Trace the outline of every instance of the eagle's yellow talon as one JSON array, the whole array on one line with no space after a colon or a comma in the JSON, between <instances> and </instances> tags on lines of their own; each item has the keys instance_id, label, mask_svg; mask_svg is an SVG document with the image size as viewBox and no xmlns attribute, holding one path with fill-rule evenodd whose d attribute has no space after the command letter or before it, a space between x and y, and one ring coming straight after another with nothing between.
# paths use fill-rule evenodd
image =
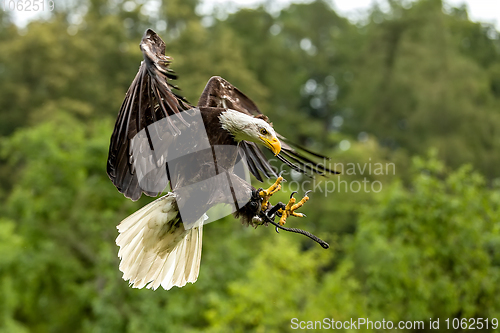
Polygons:
<instances>
[{"instance_id":1,"label":"eagle's yellow talon","mask_svg":"<svg viewBox=\"0 0 500 333\"><path fill-rule=\"evenodd\" d=\"M286 222L286 220L289 216L300 217L305 217L305 214L301 213L295 213L295 210L301 207L304 203L308 201L309 199L308 195L306 195L310 192L308 191L302 199L297 203L295 198L293 198L293 195L297 192L293 192L288 203L287 204L284 209L285 210L281 209L277 211L282 214L279 223L282 227Z\"/></svg>"},{"instance_id":2,"label":"eagle's yellow talon","mask_svg":"<svg viewBox=\"0 0 500 333\"><path fill-rule=\"evenodd\" d=\"M305 214L301 213L298 213L292 212L291 216L298 217L305 217Z\"/></svg>"},{"instance_id":3,"label":"eagle's yellow talon","mask_svg":"<svg viewBox=\"0 0 500 333\"><path fill-rule=\"evenodd\" d=\"M281 189L281 182L284 180L283 177L279 176L273 185L270 186L267 190L263 190L259 192L259 194L263 199L261 206L261 208L264 212L266 210L268 206L269 198L275 193Z\"/></svg>"}]
</instances>

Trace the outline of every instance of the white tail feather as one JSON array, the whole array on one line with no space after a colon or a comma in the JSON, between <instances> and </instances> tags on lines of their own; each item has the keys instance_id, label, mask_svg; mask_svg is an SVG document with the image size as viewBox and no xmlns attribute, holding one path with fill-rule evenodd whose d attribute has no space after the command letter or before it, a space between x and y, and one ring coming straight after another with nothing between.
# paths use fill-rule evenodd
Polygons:
<instances>
[{"instance_id":1,"label":"white tail feather","mask_svg":"<svg viewBox=\"0 0 500 333\"><path fill-rule=\"evenodd\" d=\"M182 287L188 282L194 283L197 279L200 266L201 255L203 222L206 218L206 214L196 222L193 228L186 230L180 222L174 194L169 192L168 194L154 201L125 219L117 227L120 234L116 239L116 243L120 248L118 255L121 260L120 269L123 273L123 279L128 280L134 288L146 288L156 289L161 285L164 289L168 290L175 286Z\"/></svg>"}]
</instances>

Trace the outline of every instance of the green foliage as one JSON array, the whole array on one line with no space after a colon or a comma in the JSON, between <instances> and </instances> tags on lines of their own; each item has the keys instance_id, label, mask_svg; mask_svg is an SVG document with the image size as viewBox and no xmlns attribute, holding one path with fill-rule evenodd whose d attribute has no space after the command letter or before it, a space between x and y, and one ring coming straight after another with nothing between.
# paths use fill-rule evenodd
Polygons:
<instances>
[{"instance_id":1,"label":"green foliage","mask_svg":"<svg viewBox=\"0 0 500 333\"><path fill-rule=\"evenodd\" d=\"M353 236L335 243L334 251L324 251L318 247L300 252L296 242L290 242L291 237L281 237L273 244L264 244L262 255L253 259L245 276L229 285L227 298L216 297L212 300L214 308L206 313L214 331L264 331L270 327L289 329L291 317L315 321L330 318L337 320L366 317L374 321L384 319L394 321L421 320L426 321L430 318L493 318L500 310L500 303L495 296L499 291L500 267L498 257L500 242L500 192L487 190L482 177L467 166L444 176L444 165L432 153L427 159L415 158L413 164L413 180L408 190L398 180L377 199L376 204L365 206L358 220L358 229ZM344 251L348 254L337 259L334 254Z\"/></svg>"},{"instance_id":2,"label":"green foliage","mask_svg":"<svg viewBox=\"0 0 500 333\"><path fill-rule=\"evenodd\" d=\"M440 156L449 164L456 167L464 163L471 162L489 177L498 177L498 153L498 133L495 129L500 123L500 101L497 90L498 71L490 71L500 63L500 42L491 29L469 21L456 13L449 15L443 13L440 1L417 1L409 10L393 4L392 13L388 15L375 11L372 15L372 21L365 28L368 39L358 57L357 64L354 68L354 77L349 99L353 114L347 125L355 135L360 129L374 133L384 145L394 148L404 147L415 153L422 154L431 146L438 147Z\"/></svg>"},{"instance_id":3,"label":"green foliage","mask_svg":"<svg viewBox=\"0 0 500 333\"><path fill-rule=\"evenodd\" d=\"M310 320L359 318L428 321L428 317L493 317L500 313L499 295L500 237L500 193L498 188L500 83L500 38L491 26L470 22L464 8L443 11L441 0L391 1L389 13L374 7L367 23L354 24L336 14L328 1L294 4L273 15L261 7L202 19L196 12L197 1L163 1L160 10L148 16L144 3L92 0L84 4L68 3L48 20L32 21L25 30L14 27L8 12L0 12L0 321L0 332L194 332L291 331L290 319ZM157 29L165 40L183 93L194 105L209 77L222 75L253 99L272 120L277 131L307 147L333 157L328 163L335 169L343 168L343 175L310 179L287 173L288 183L272 199L286 201L293 190L315 190L302 210L308 218L288 220L289 226L307 229L328 241L332 248L327 251L299 235L274 232L273 228L244 228L230 216L206 226L201 270L198 283L166 292L130 289L118 269L115 225L152 198L133 203L117 192L106 175L105 168L109 140L122 99L142 59L138 44L145 27ZM381 191L353 191L342 186L364 181L381 183ZM360 171L366 163L374 167L393 163L395 172ZM349 163L357 167L354 173L348 171ZM346 139L351 148L340 145Z\"/></svg>"},{"instance_id":4,"label":"green foliage","mask_svg":"<svg viewBox=\"0 0 500 333\"><path fill-rule=\"evenodd\" d=\"M307 313L306 303L318 290L320 286L319 279L320 269L326 265L333 252L323 250L319 247L306 252L300 251L297 243L290 240L291 237L281 236L274 243L267 242L261 249L261 255L255 258L247 268L247 274L241 279L228 284L228 295L223 298L219 296L212 299L213 308L206 313L214 332L234 331L238 332L247 331L263 332L270 327L285 327L289 326L290 319L297 316L297 310L301 309L300 314Z\"/></svg>"},{"instance_id":5,"label":"green foliage","mask_svg":"<svg viewBox=\"0 0 500 333\"><path fill-rule=\"evenodd\" d=\"M23 238L15 232L15 222L2 218L0 221L0 304L0 318L2 318L2 324L0 324L0 332L27 332L23 325L13 320L13 314L18 306L19 305L18 294L14 292L12 288L15 278L13 275L7 274L9 273L22 252Z\"/></svg>"},{"instance_id":6,"label":"green foliage","mask_svg":"<svg viewBox=\"0 0 500 333\"><path fill-rule=\"evenodd\" d=\"M356 274L360 280L364 281L362 291L370 296L367 303L374 316L418 320L434 317L448 318L461 316L465 318L495 316L500 310L500 303L493 295L499 292L500 267L497 254L500 249L500 236L499 231L500 209L499 192L486 190L483 177L472 171L470 166L465 166L445 176L444 164L436 159L434 153L426 159L414 158L415 177L410 189L405 189L400 182L395 182L377 206L365 209L359 220L358 230L349 246L350 257L358 268Z\"/></svg>"}]
</instances>

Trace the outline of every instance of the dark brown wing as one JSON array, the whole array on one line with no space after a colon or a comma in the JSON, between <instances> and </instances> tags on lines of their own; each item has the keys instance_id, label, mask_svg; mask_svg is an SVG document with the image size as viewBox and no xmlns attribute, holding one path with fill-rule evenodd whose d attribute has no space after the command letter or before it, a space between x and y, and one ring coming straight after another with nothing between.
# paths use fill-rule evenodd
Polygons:
<instances>
[{"instance_id":1,"label":"dark brown wing","mask_svg":"<svg viewBox=\"0 0 500 333\"><path fill-rule=\"evenodd\" d=\"M139 184L130 155L130 149L131 141L141 130L145 129L148 140L150 136L148 126L157 121L170 115L177 114L182 111L192 108L186 100L172 92L172 88L177 88L168 81L176 78L175 74L169 67L172 59L165 55L165 44L155 32L149 29L145 33L140 44L144 59L141 64L138 72L127 92L119 113L111 139L107 164L107 173L113 183L121 193L135 201L139 199L142 193L155 197L159 192L151 192L142 189ZM168 125L165 130L170 132L174 135L180 132L177 126L168 118ZM185 123L181 116L177 118Z\"/></svg>"},{"instance_id":2,"label":"dark brown wing","mask_svg":"<svg viewBox=\"0 0 500 333\"><path fill-rule=\"evenodd\" d=\"M260 173L261 171L265 176L267 178L277 178L278 176L269 163L267 159L259 148L255 143L246 141L242 141L239 146L239 147L243 152L245 156L248 167L251 173L261 182L263 182L263 179Z\"/></svg>"},{"instance_id":3,"label":"dark brown wing","mask_svg":"<svg viewBox=\"0 0 500 333\"><path fill-rule=\"evenodd\" d=\"M227 108L239 111L248 115L261 118L267 121L267 117L263 115L254 102L237 88L223 78L218 76L213 76L208 82L198 102L198 107L208 107ZM258 146L252 142L244 141L239 145L245 156L250 171L259 181L263 182L261 171L266 178L277 177L277 175Z\"/></svg>"},{"instance_id":4,"label":"dark brown wing","mask_svg":"<svg viewBox=\"0 0 500 333\"><path fill-rule=\"evenodd\" d=\"M255 103L237 88L226 80L218 76L214 76L208 82L199 100L198 105L200 107L206 106L232 109L252 116L257 117L269 122L267 117L258 108ZM336 174L337 172L327 167L326 162L329 158L320 154L311 151L303 147L288 140L284 137L277 133L278 138L282 146L282 152L276 157L282 162L297 171L307 175L314 174L326 175L332 173ZM277 176L271 167L267 159L258 146L254 143L244 141L240 146L245 153L248 166L251 172L259 181L263 181L260 171L268 178ZM314 160L323 159L322 163ZM312 155L309 159L305 153Z\"/></svg>"},{"instance_id":5,"label":"dark brown wing","mask_svg":"<svg viewBox=\"0 0 500 333\"><path fill-rule=\"evenodd\" d=\"M245 95L240 90L224 79L218 76L213 76L208 82L198 102L198 107L212 107L227 108L239 111L248 115L261 117L265 117L252 100Z\"/></svg>"}]
</instances>

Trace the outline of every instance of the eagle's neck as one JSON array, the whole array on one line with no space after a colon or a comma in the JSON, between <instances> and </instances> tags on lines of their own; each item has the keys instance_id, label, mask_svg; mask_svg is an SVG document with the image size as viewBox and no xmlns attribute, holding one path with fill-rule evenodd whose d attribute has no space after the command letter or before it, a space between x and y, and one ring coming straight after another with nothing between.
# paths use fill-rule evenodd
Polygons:
<instances>
[{"instance_id":1,"label":"eagle's neck","mask_svg":"<svg viewBox=\"0 0 500 333\"><path fill-rule=\"evenodd\" d=\"M245 114L244 113L229 109L222 111L218 118L220 123L221 127L228 132L233 136L235 141L238 143L244 140L249 141L253 141L252 131L254 124L254 118Z\"/></svg>"},{"instance_id":2,"label":"eagle's neck","mask_svg":"<svg viewBox=\"0 0 500 333\"><path fill-rule=\"evenodd\" d=\"M223 128L222 125L223 125L220 118L221 114L227 110L221 108L215 107L200 107L201 116L203 120L210 145L237 145L238 143L235 139L233 134L229 131Z\"/></svg>"}]
</instances>

